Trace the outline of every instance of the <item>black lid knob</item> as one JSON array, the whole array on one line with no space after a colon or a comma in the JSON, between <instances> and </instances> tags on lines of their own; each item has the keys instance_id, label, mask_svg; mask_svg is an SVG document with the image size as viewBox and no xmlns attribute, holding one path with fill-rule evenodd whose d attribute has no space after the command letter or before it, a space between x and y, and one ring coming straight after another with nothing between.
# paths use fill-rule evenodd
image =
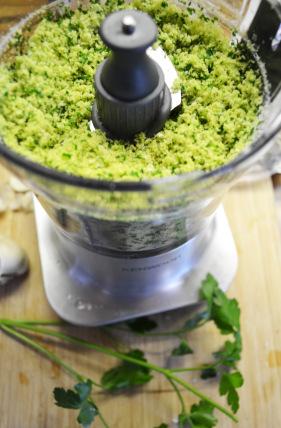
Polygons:
<instances>
[{"instance_id":1,"label":"black lid knob","mask_svg":"<svg viewBox=\"0 0 281 428\"><path fill-rule=\"evenodd\" d=\"M124 10L115 12L107 16L101 25L99 31L102 40L108 47L114 51L118 50L123 51L144 51L156 41L157 37L157 26L148 14L133 9L131 10Z\"/></svg>"},{"instance_id":2,"label":"black lid knob","mask_svg":"<svg viewBox=\"0 0 281 428\"><path fill-rule=\"evenodd\" d=\"M122 20L122 27L123 33L128 34L133 34L136 28L136 21L132 15L130 14L131 15L126 15Z\"/></svg>"},{"instance_id":3,"label":"black lid knob","mask_svg":"<svg viewBox=\"0 0 281 428\"><path fill-rule=\"evenodd\" d=\"M96 126L104 128L113 136L120 138L130 138L135 134L142 131L148 132L148 128L158 129L154 122L161 121L161 128L170 111L171 98L170 93L165 84L164 75L160 67L146 53L147 48L154 43L157 37L157 28L150 16L142 12L134 10L123 10L111 14L105 19L100 28L100 35L105 44L112 50L112 55L100 65L95 75L96 98L96 105L93 110L93 121Z\"/></svg>"}]
</instances>

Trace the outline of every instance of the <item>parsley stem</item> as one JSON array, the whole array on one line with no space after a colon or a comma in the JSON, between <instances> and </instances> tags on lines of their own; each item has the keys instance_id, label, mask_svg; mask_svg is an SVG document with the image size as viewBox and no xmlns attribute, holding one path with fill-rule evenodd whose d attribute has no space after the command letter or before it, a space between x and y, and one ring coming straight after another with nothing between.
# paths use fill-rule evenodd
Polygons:
<instances>
[{"instance_id":1,"label":"parsley stem","mask_svg":"<svg viewBox=\"0 0 281 428\"><path fill-rule=\"evenodd\" d=\"M109 426L103 416L100 412L99 408L98 411L98 415L104 427L105 428L109 428Z\"/></svg>"},{"instance_id":2,"label":"parsley stem","mask_svg":"<svg viewBox=\"0 0 281 428\"><path fill-rule=\"evenodd\" d=\"M22 325L20 324L39 326L60 326L69 325L64 322L60 320L30 320L24 321L20 320L17 320L13 321L14 326L16 324ZM9 323L9 320L5 319L0 319L0 324L4 324Z\"/></svg>"},{"instance_id":3,"label":"parsley stem","mask_svg":"<svg viewBox=\"0 0 281 428\"><path fill-rule=\"evenodd\" d=\"M175 391L176 395L177 395L180 402L181 408L181 413L186 413L186 410L184 400L182 395L177 385L173 380L168 377L165 378L170 382L170 383Z\"/></svg>"},{"instance_id":4,"label":"parsley stem","mask_svg":"<svg viewBox=\"0 0 281 428\"><path fill-rule=\"evenodd\" d=\"M208 402L214 407L223 413L231 419L236 422L238 422L237 418L230 411L201 392L191 384L180 378L175 375L171 370L162 368L162 367L146 362L111 349L106 347L89 342L77 337L65 334L64 333L51 330L44 327L37 327L26 325L22 323L19 328L21 328L33 331L41 334L58 338L72 344L79 345L87 348L92 349L107 355L111 356L120 360L125 361L132 363L136 365L142 366L154 371L158 372L162 374L167 378L171 379L182 386L187 390L199 398ZM13 321L6 320L7 323L13 324Z\"/></svg>"},{"instance_id":5,"label":"parsley stem","mask_svg":"<svg viewBox=\"0 0 281 428\"><path fill-rule=\"evenodd\" d=\"M76 380L80 382L85 382L87 379L74 370L72 367L62 361L58 356L30 338L14 329L14 328L6 325L0 324L0 328L4 331L10 335L15 337L29 346L35 350L39 352L55 363L63 368L70 375Z\"/></svg>"}]
</instances>

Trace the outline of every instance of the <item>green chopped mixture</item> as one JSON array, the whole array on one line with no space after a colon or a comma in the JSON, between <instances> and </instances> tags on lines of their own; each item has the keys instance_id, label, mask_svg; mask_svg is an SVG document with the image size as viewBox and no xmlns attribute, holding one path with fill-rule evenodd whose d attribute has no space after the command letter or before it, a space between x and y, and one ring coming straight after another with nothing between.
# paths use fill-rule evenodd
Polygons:
<instances>
[{"instance_id":1,"label":"green chopped mixture","mask_svg":"<svg viewBox=\"0 0 281 428\"><path fill-rule=\"evenodd\" d=\"M169 176L197 170L212 170L234 158L247 144L258 122L258 117L262 101L262 80L245 50L231 44L230 39L216 21L206 18L201 12L195 16L193 9L183 9L162 0L134 0L130 6L147 12L155 19L159 30L158 42L169 56L177 70L182 94L182 104L179 111L174 111L162 131L151 139L142 134L137 135L132 143L108 139L102 131L90 132L88 124L94 99L93 77L98 66L109 54L98 34L98 28L105 16L112 11L129 6L117 0L109 0L104 6L92 1L87 11L77 10L55 20L49 14L38 24L23 53L18 55L12 60L0 65L0 134L4 137L5 143L18 153L48 167L85 177L115 180L141 180ZM20 36L13 43L20 43Z\"/></svg>"}]
</instances>

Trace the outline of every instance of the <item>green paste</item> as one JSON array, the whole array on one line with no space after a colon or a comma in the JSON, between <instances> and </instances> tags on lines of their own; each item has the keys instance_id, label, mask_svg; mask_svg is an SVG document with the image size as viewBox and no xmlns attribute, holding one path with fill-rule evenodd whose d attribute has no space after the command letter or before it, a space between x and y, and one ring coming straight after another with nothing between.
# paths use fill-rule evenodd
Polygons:
<instances>
[{"instance_id":1,"label":"green paste","mask_svg":"<svg viewBox=\"0 0 281 428\"><path fill-rule=\"evenodd\" d=\"M94 99L93 77L98 66L109 53L98 35L98 28L105 16L112 11L128 7L118 0L109 0L104 6L92 1L87 12L78 10L56 20L47 15L37 26L22 54L18 55L11 61L0 65L0 134L4 137L5 143L18 153L48 167L85 177L115 180L139 180L157 178L199 170L212 170L230 161L249 143L257 123L262 100L262 79L240 47L231 45L229 38L218 23L199 14L196 18L192 9L184 10L163 0L134 0L130 6L145 11L155 19L159 30L158 42L168 55L177 69L182 95L182 104L180 110L172 114L162 131L151 139L142 134L136 136L133 143L109 140L102 131L90 132L88 124Z\"/></svg>"}]
</instances>

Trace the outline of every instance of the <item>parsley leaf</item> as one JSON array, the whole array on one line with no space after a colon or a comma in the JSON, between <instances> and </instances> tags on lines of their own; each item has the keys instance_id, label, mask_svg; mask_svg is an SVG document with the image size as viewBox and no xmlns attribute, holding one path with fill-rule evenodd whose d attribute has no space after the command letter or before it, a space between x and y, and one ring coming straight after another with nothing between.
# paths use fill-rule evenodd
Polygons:
<instances>
[{"instance_id":1,"label":"parsley leaf","mask_svg":"<svg viewBox=\"0 0 281 428\"><path fill-rule=\"evenodd\" d=\"M233 341L226 341L223 346L219 351L214 353L215 358L219 361L219 365L235 368L236 368L236 362L240 360L241 359L242 343L240 333L235 334L235 340Z\"/></svg>"},{"instance_id":2,"label":"parsley leaf","mask_svg":"<svg viewBox=\"0 0 281 428\"><path fill-rule=\"evenodd\" d=\"M77 420L83 427L87 428L93 422L95 417L98 413L97 407L92 403L88 401L84 401L82 405L81 404L81 409L79 414Z\"/></svg>"},{"instance_id":3,"label":"parsley leaf","mask_svg":"<svg viewBox=\"0 0 281 428\"><path fill-rule=\"evenodd\" d=\"M74 386L75 391L76 391L80 398L80 399L82 402L89 398L92 391L92 384L90 380L89 380L86 382L80 383Z\"/></svg>"},{"instance_id":4,"label":"parsley leaf","mask_svg":"<svg viewBox=\"0 0 281 428\"><path fill-rule=\"evenodd\" d=\"M209 273L202 282L200 293L201 299L205 301L207 305L207 309L197 314L186 322L184 326L185 330L192 330L203 325L209 320L213 320L223 335L224 334L237 334L240 330L240 309L236 299L229 299L225 293L220 289L217 280Z\"/></svg>"},{"instance_id":5,"label":"parsley leaf","mask_svg":"<svg viewBox=\"0 0 281 428\"><path fill-rule=\"evenodd\" d=\"M71 409L79 409L81 405L81 401L79 396L77 393L70 389L66 390L63 388L55 388L53 392L55 400L55 404L60 407Z\"/></svg>"},{"instance_id":6,"label":"parsley leaf","mask_svg":"<svg viewBox=\"0 0 281 428\"><path fill-rule=\"evenodd\" d=\"M206 380L206 379L215 378L217 375L217 371L215 367L210 367L203 370L202 369L201 376L200 374L201 379Z\"/></svg>"},{"instance_id":7,"label":"parsley leaf","mask_svg":"<svg viewBox=\"0 0 281 428\"><path fill-rule=\"evenodd\" d=\"M203 280L201 284L200 295L201 298L206 301L208 309L209 314L211 314L212 310L213 300L215 292L218 290L218 284L214 277L210 274L207 274L206 278Z\"/></svg>"},{"instance_id":8,"label":"parsley leaf","mask_svg":"<svg viewBox=\"0 0 281 428\"><path fill-rule=\"evenodd\" d=\"M178 427L181 428L185 428L190 426L188 425L190 421L189 416L185 413L180 413L178 417Z\"/></svg>"},{"instance_id":9,"label":"parsley leaf","mask_svg":"<svg viewBox=\"0 0 281 428\"><path fill-rule=\"evenodd\" d=\"M208 274L206 278L202 283L200 294L201 298L206 301L210 317L215 323L221 332L222 334L226 334L237 333L240 329L240 309L238 303L236 299L229 299L223 291L219 288L218 283L212 275Z\"/></svg>"},{"instance_id":10,"label":"parsley leaf","mask_svg":"<svg viewBox=\"0 0 281 428\"><path fill-rule=\"evenodd\" d=\"M125 361L123 361L120 365L105 372L102 377L101 382L102 386L107 390L113 391L120 390L136 386L142 385L150 381L153 377L149 368L144 367ZM143 361L148 361L144 358L144 354L142 351L135 349L124 355L130 356Z\"/></svg>"},{"instance_id":11,"label":"parsley leaf","mask_svg":"<svg viewBox=\"0 0 281 428\"><path fill-rule=\"evenodd\" d=\"M231 408L234 413L236 413L239 408L239 397L237 392L236 389L241 387L243 384L243 378L240 372L236 371L238 372L230 373L224 373L221 378L219 388L220 395L226 395L227 397L227 401Z\"/></svg>"},{"instance_id":12,"label":"parsley leaf","mask_svg":"<svg viewBox=\"0 0 281 428\"><path fill-rule=\"evenodd\" d=\"M92 383L89 379L85 382L81 382L74 386L74 390L66 390L63 388L55 388L53 392L54 393L55 403L57 406L70 409L80 409L79 416L78 414L77 420L82 426L86 428L93 422L96 415L98 415L98 410L95 404L91 400L90 398L92 390Z\"/></svg>"},{"instance_id":13,"label":"parsley leaf","mask_svg":"<svg viewBox=\"0 0 281 428\"><path fill-rule=\"evenodd\" d=\"M241 358L242 345L241 336L239 332L234 335L235 339L234 341L226 341L221 349L213 354L217 361L214 367L209 367L201 371L201 378L206 379L216 377L217 373L217 368L227 369L231 368L236 370L236 364Z\"/></svg>"},{"instance_id":14,"label":"parsley leaf","mask_svg":"<svg viewBox=\"0 0 281 428\"><path fill-rule=\"evenodd\" d=\"M187 330L192 330L201 326L206 322L209 320L209 313L208 311L204 311L194 315L193 317L187 320L184 326Z\"/></svg>"},{"instance_id":15,"label":"parsley leaf","mask_svg":"<svg viewBox=\"0 0 281 428\"><path fill-rule=\"evenodd\" d=\"M193 352L193 351L188 344L186 340L182 340L179 345L179 346L173 349L171 353L172 356L181 356L194 353Z\"/></svg>"},{"instance_id":16,"label":"parsley leaf","mask_svg":"<svg viewBox=\"0 0 281 428\"><path fill-rule=\"evenodd\" d=\"M129 321L126 323L127 325L130 329L131 330L138 333L143 333L148 332L156 328L157 327L157 323L152 319L148 317L142 317Z\"/></svg>"},{"instance_id":17,"label":"parsley leaf","mask_svg":"<svg viewBox=\"0 0 281 428\"><path fill-rule=\"evenodd\" d=\"M222 291L215 293L217 294L214 300L213 310L212 313L212 317L217 326L220 330L222 334L226 334L238 332L240 328L239 322L240 314L240 310L236 299L228 299Z\"/></svg>"},{"instance_id":18,"label":"parsley leaf","mask_svg":"<svg viewBox=\"0 0 281 428\"><path fill-rule=\"evenodd\" d=\"M213 414L214 408L211 404L203 400L201 400L198 404L194 404L191 408L191 412L189 416L189 417L191 424L191 428L211 428L215 426L217 422L216 418Z\"/></svg>"}]
</instances>

